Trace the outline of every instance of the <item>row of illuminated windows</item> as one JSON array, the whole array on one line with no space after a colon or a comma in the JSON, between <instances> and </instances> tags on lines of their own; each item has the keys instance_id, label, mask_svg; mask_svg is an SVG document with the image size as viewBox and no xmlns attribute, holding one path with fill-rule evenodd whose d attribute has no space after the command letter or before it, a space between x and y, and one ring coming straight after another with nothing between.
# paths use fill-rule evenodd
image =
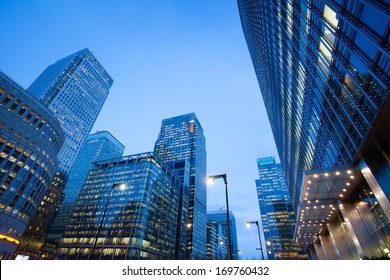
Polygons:
<instances>
[{"instance_id":1,"label":"row of illuminated windows","mask_svg":"<svg viewBox=\"0 0 390 280\"><path fill-rule=\"evenodd\" d=\"M22 100L19 99L10 93L7 94L5 90L1 88L0 93L0 105L7 109L9 112L13 112L25 122L28 123L37 130L41 131L42 134L47 135L47 139L51 142L56 146L60 145L62 141L61 142L59 134L53 127L53 126L48 123L46 119L44 119L41 115L31 108L27 104L23 104Z\"/></svg>"},{"instance_id":2,"label":"row of illuminated windows","mask_svg":"<svg viewBox=\"0 0 390 280\"><path fill-rule=\"evenodd\" d=\"M28 143L30 143L30 146L34 148L50 161L50 162L54 167L54 161L52 157L51 158L47 152L46 154L46 151L41 149L40 146L37 146L37 143L33 141L29 138L28 137L24 137L23 134L17 131L15 133L15 130L11 127L7 127L7 125L1 122L0 123L0 127L1 129L5 129L8 133L13 134L16 138L21 139L23 139L23 142Z\"/></svg>"}]
</instances>

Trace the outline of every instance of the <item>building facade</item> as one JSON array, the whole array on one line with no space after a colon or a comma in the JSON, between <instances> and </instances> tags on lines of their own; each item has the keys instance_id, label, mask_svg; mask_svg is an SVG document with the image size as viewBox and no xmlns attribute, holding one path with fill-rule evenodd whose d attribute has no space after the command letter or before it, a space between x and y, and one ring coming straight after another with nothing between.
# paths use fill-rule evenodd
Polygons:
<instances>
[{"instance_id":1,"label":"building facade","mask_svg":"<svg viewBox=\"0 0 390 280\"><path fill-rule=\"evenodd\" d=\"M232 255L234 260L239 259L239 254L237 236L236 223L234 214L230 211L229 215L230 219L230 235L231 239L229 241L227 212L225 211L209 211L207 214L207 220L209 225L214 225L216 233L219 238L219 242L225 242L225 246L224 244L226 255L222 258L228 260L230 259L230 247L231 245ZM220 234L218 236L219 229L218 230L219 224L222 230L222 237ZM207 245L215 250L219 248L213 248L213 244L209 244Z\"/></svg>"},{"instance_id":2,"label":"building facade","mask_svg":"<svg viewBox=\"0 0 390 280\"><path fill-rule=\"evenodd\" d=\"M223 233L222 225L220 223L214 222L208 222L207 225L207 259L210 260L226 260L228 259L228 255L226 237Z\"/></svg>"},{"instance_id":3,"label":"building facade","mask_svg":"<svg viewBox=\"0 0 390 280\"><path fill-rule=\"evenodd\" d=\"M199 121L194 113L183 115L162 120L161 129L154 149L155 153L165 162L175 160L187 159L190 164L190 183L188 205L188 223L191 224L191 228L187 230L187 259L206 259L207 227L207 200L206 177L206 154L205 139L202 127Z\"/></svg>"},{"instance_id":4,"label":"building facade","mask_svg":"<svg viewBox=\"0 0 390 280\"><path fill-rule=\"evenodd\" d=\"M55 218L54 222L51 226L48 232L46 242L48 247L54 247L59 242L72 215L78 196L90 169L91 169L95 161L107 160L113 158L117 158L123 155L124 147L112 134L107 131L100 131L88 136L73 166L63 192L65 196L58 213Z\"/></svg>"},{"instance_id":5,"label":"building facade","mask_svg":"<svg viewBox=\"0 0 390 280\"><path fill-rule=\"evenodd\" d=\"M259 178L256 182L256 187L261 217L262 239L265 243L262 247L262 256L266 259L272 260L277 259L305 259L307 258L300 245L294 243L294 236L296 219L292 207L291 201L284 174L281 164L276 164L274 157L267 157L257 159Z\"/></svg>"},{"instance_id":6,"label":"building facade","mask_svg":"<svg viewBox=\"0 0 390 280\"><path fill-rule=\"evenodd\" d=\"M174 259L175 255L180 187L180 178L153 153L145 153L96 162L89 172L79 196L74 212L59 245L57 259L134 259L138 260L165 259Z\"/></svg>"},{"instance_id":7,"label":"building facade","mask_svg":"<svg viewBox=\"0 0 390 280\"><path fill-rule=\"evenodd\" d=\"M0 72L0 193L0 259L9 259L17 247L21 242L21 238L31 220L42 203L42 199L49 188L50 184L56 173L58 162L57 156L64 141L64 135L59 123L50 111L4 73Z\"/></svg>"},{"instance_id":8,"label":"building facade","mask_svg":"<svg viewBox=\"0 0 390 280\"><path fill-rule=\"evenodd\" d=\"M277 1L237 0L242 26L259 84L285 174L297 221L296 241L304 245L311 258L342 259L372 258L386 257L390 247L390 230L388 220L390 216L389 126L384 119L389 116L389 66L390 55L388 47L390 23L389 19L390 7L385 1L346 1L326 0L304 1ZM306 190L316 177L329 180L328 184L339 181L338 177L346 170L355 173L354 177L362 179L347 182L349 187L338 187L338 183L327 191L325 196L319 195L309 199L310 193ZM375 210L359 214L359 203L376 201ZM317 224L318 230L306 232L307 224ZM318 209L330 209L327 213L318 214ZM309 216L302 215L303 211Z\"/></svg>"},{"instance_id":9,"label":"building facade","mask_svg":"<svg viewBox=\"0 0 390 280\"><path fill-rule=\"evenodd\" d=\"M62 174L68 175L85 140L89 134L102 107L109 93L110 88L113 84L113 80L88 48L80 51L59 60L45 69L42 73L30 86L27 91L44 104L55 116L60 122L62 128L65 134L65 142L59 154L60 165L59 170Z\"/></svg>"}]
</instances>

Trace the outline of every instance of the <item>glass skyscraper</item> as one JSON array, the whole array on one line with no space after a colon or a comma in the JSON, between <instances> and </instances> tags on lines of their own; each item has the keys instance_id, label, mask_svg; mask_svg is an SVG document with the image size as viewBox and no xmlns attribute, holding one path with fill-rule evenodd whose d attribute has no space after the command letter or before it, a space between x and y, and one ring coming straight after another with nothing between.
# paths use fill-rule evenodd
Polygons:
<instances>
[{"instance_id":1,"label":"glass skyscraper","mask_svg":"<svg viewBox=\"0 0 390 280\"><path fill-rule=\"evenodd\" d=\"M226 260L230 259L229 252L229 245L231 246L233 258L235 260L239 259L238 254L239 254L237 236L236 223L234 214L230 210L229 214L230 220L230 233L231 241L229 241L228 227L227 218L227 211L209 211L207 214L208 226L214 226L218 236L220 237L220 241L224 242L224 248L225 254L222 258ZM208 244L208 252L210 247L212 252L218 249L218 244L215 248L213 237L208 241L212 242ZM218 235L219 230L218 227L220 226L222 230L222 237L221 235L221 231ZM212 233L212 231L209 232Z\"/></svg>"},{"instance_id":2,"label":"glass skyscraper","mask_svg":"<svg viewBox=\"0 0 390 280\"><path fill-rule=\"evenodd\" d=\"M60 165L59 170L62 174L68 175L79 152L86 138L89 134L102 107L109 93L110 88L113 84L113 80L98 61L89 49L84 49L66 57L47 67L43 72L30 86L27 91L49 108L60 122L65 135L66 140L59 154Z\"/></svg>"},{"instance_id":3,"label":"glass skyscraper","mask_svg":"<svg viewBox=\"0 0 390 280\"><path fill-rule=\"evenodd\" d=\"M165 162L187 159L190 165L190 182L188 206L188 223L191 224L191 228L187 228L187 258L192 259L206 259L207 227L207 209L206 170L206 154L205 139L202 127L199 121L194 113L183 115L162 120L161 129L153 151Z\"/></svg>"},{"instance_id":4,"label":"glass skyscraper","mask_svg":"<svg viewBox=\"0 0 390 280\"><path fill-rule=\"evenodd\" d=\"M279 1L237 0L242 26L285 174L297 221L295 241L303 245L310 258L329 259L355 259L367 257L383 257L388 254L390 246L390 213L389 124L390 103L389 99L390 71L389 35L390 25L389 17L390 7L387 1L349 1L329 0L297 1L287 0ZM363 203L367 209L362 211Z\"/></svg>"},{"instance_id":5,"label":"glass skyscraper","mask_svg":"<svg viewBox=\"0 0 390 280\"><path fill-rule=\"evenodd\" d=\"M168 166L153 153L145 153L96 162L89 172L79 196L74 212L59 245L57 258L62 259L135 259L139 260L164 259L175 259L180 187L181 180Z\"/></svg>"},{"instance_id":6,"label":"glass skyscraper","mask_svg":"<svg viewBox=\"0 0 390 280\"><path fill-rule=\"evenodd\" d=\"M268 257L265 259L305 259L306 255L303 251L300 245L294 243L295 216L292 207L291 201L282 167L281 164L276 164L274 157L267 157L263 158L259 158L257 162L259 173L259 178L256 182L256 186L260 211L261 217L261 223L263 231L262 235L265 242L262 247L263 251L263 255Z\"/></svg>"},{"instance_id":7,"label":"glass skyscraper","mask_svg":"<svg viewBox=\"0 0 390 280\"><path fill-rule=\"evenodd\" d=\"M46 242L56 244L60 239L73 212L80 191L89 172L93 165L93 162L115 158L122 156L124 151L124 147L112 134L107 131L100 131L89 135L84 143L70 173L69 178L64 189L65 198L54 221L54 222L49 230Z\"/></svg>"}]
</instances>

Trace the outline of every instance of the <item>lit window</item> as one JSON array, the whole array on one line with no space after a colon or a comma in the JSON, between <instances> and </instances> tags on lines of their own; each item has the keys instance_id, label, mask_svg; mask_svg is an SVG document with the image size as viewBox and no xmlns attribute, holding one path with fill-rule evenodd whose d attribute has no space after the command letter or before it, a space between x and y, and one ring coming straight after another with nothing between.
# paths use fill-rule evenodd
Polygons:
<instances>
[{"instance_id":1,"label":"lit window","mask_svg":"<svg viewBox=\"0 0 390 280\"><path fill-rule=\"evenodd\" d=\"M336 29L338 24L338 19L336 17L336 13L326 5L325 4L324 11L324 15L325 19L327 19Z\"/></svg>"}]
</instances>

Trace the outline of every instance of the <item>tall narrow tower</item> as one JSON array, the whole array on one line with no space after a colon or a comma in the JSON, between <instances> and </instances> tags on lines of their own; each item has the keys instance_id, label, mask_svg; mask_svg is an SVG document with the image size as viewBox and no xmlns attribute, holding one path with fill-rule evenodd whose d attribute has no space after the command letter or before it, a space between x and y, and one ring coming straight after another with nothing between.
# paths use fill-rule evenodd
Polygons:
<instances>
[{"instance_id":1,"label":"tall narrow tower","mask_svg":"<svg viewBox=\"0 0 390 280\"><path fill-rule=\"evenodd\" d=\"M58 119L65 134L65 142L59 154L59 159L60 163L59 170L62 174L68 175L81 148L86 138L89 134L102 107L109 93L113 80L94 56L89 49L84 49L71 55L59 60L55 63L47 67L41 75L33 82L27 90L29 92L51 110Z\"/></svg>"},{"instance_id":2,"label":"tall narrow tower","mask_svg":"<svg viewBox=\"0 0 390 280\"><path fill-rule=\"evenodd\" d=\"M206 154L205 139L201 125L199 121L194 113L183 115L162 120L161 129L153 151L165 162L186 159L190 162L190 187L188 205L188 223L192 225L188 229L187 240L187 258L192 259L206 259L207 241L207 193L205 179L206 181Z\"/></svg>"}]
</instances>

